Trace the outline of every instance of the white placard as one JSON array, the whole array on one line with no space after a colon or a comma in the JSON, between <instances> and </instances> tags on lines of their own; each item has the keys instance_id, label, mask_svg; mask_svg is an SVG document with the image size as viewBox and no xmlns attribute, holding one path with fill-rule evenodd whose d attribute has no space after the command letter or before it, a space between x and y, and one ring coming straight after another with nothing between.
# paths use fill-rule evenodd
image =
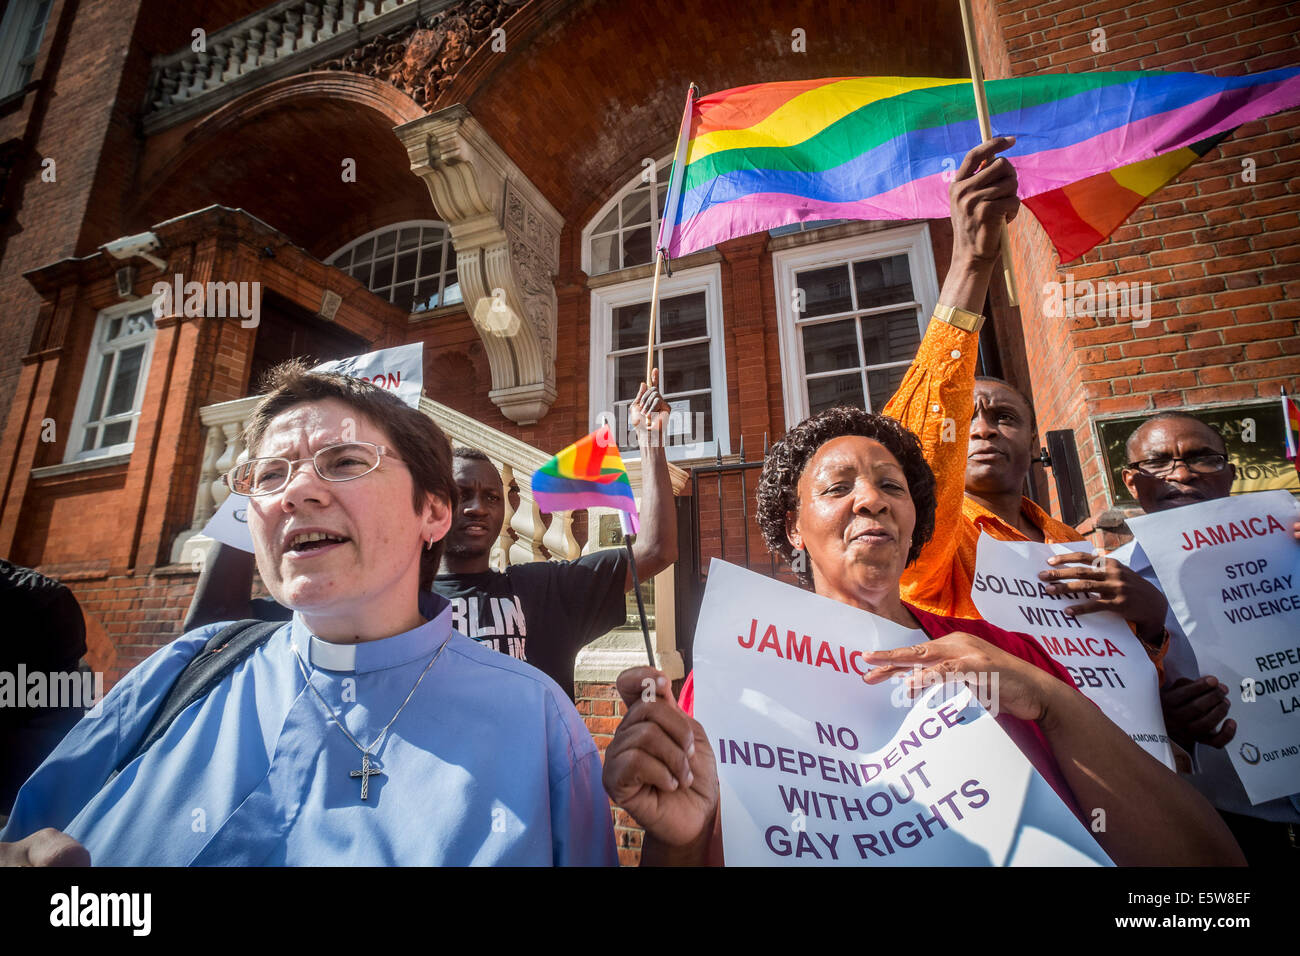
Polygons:
<instances>
[{"instance_id":1,"label":"white placard","mask_svg":"<svg viewBox=\"0 0 1300 956\"><path fill-rule=\"evenodd\" d=\"M695 638L695 711L718 755L724 849L727 865L1109 865L1109 860L1094 839L966 687L951 698L941 684L914 707L907 702L900 683L866 686L859 675L870 669L860 655L871 650L907 646L926 636L868 613L714 559L711 565Z\"/></svg>"},{"instance_id":2,"label":"white placard","mask_svg":"<svg viewBox=\"0 0 1300 956\"><path fill-rule=\"evenodd\" d=\"M1175 766L1160 704L1158 672L1122 617L1110 611L1089 612L1072 619L1061 609L1088 601L1088 596L1048 595L1037 573L1050 568L1047 558L1084 549L1084 542L1071 545L1000 541L982 533L977 543L977 558L971 598L983 619L999 628L1027 635L1066 669L1076 686L1141 747L1173 770Z\"/></svg>"},{"instance_id":3,"label":"white placard","mask_svg":"<svg viewBox=\"0 0 1300 956\"><path fill-rule=\"evenodd\" d=\"M320 364L311 371L336 372L364 379L379 387L392 391L407 404L417 408L422 389L422 343L415 343ZM206 536L229 546L249 552L255 551L245 518L248 498L230 493L201 531Z\"/></svg>"},{"instance_id":4,"label":"white placard","mask_svg":"<svg viewBox=\"0 0 1300 956\"><path fill-rule=\"evenodd\" d=\"M1292 534L1298 506L1288 491L1272 490L1203 502L1127 519L1129 526L1154 568L1165 594L1196 655L1202 674L1217 677L1228 686L1237 733L1225 749L1253 805L1300 792L1300 544Z\"/></svg>"},{"instance_id":5,"label":"white placard","mask_svg":"<svg viewBox=\"0 0 1300 956\"><path fill-rule=\"evenodd\" d=\"M422 357L423 343L419 342L324 363L315 367L312 371L323 372L335 372L364 379L379 387L393 392L407 404L417 409L422 389Z\"/></svg>"}]
</instances>

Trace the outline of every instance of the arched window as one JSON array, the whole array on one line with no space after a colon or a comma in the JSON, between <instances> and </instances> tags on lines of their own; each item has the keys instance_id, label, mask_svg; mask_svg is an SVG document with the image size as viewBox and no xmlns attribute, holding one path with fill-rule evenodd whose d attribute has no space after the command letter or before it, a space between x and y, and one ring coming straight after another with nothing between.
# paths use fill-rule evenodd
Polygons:
<instances>
[{"instance_id":1,"label":"arched window","mask_svg":"<svg viewBox=\"0 0 1300 956\"><path fill-rule=\"evenodd\" d=\"M667 196L672 159L670 154L652 167L648 165L612 199L602 209L588 225L583 234L583 269L591 277L654 262L654 245Z\"/></svg>"},{"instance_id":2,"label":"arched window","mask_svg":"<svg viewBox=\"0 0 1300 956\"><path fill-rule=\"evenodd\" d=\"M419 220L399 223L368 233L346 245L326 259L327 264L334 266L366 285L370 290L414 314L463 302L457 278L455 253L446 223Z\"/></svg>"}]
</instances>

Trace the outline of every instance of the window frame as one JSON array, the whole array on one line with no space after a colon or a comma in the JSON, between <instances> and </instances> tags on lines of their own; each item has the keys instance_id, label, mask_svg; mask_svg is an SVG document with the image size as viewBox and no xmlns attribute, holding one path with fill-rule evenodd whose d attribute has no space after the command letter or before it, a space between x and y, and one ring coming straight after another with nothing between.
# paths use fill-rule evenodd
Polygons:
<instances>
[{"instance_id":1,"label":"window frame","mask_svg":"<svg viewBox=\"0 0 1300 956\"><path fill-rule=\"evenodd\" d=\"M706 460L731 453L727 392L721 272L720 266L715 263L676 272L670 277L660 276L659 300L704 291L709 348L711 408L714 436L712 440L685 445L668 445L667 459L674 462ZM599 414L616 409L616 363L611 356L613 336L612 323L615 308L647 302L653 289L653 275L592 290L590 318L589 419L592 431L600 425ZM641 456L638 447L620 451L624 460L638 460Z\"/></svg>"},{"instance_id":2,"label":"window frame","mask_svg":"<svg viewBox=\"0 0 1300 956\"><path fill-rule=\"evenodd\" d=\"M658 218L658 204L652 186L651 222L651 258L649 262L616 268L592 276L592 242L596 226L629 195L643 185L642 172L638 172L589 219L581 234L581 269L591 278L613 276L623 271L653 265L656 256L655 245L659 233ZM656 161L654 182L664 191L668 189L674 155L669 153ZM620 225L620 232L625 228Z\"/></svg>"},{"instance_id":3,"label":"window frame","mask_svg":"<svg viewBox=\"0 0 1300 956\"><path fill-rule=\"evenodd\" d=\"M25 80L19 82L20 76L27 65L22 62L21 53L23 44L37 26L35 17L44 0L11 0L0 23L0 100L17 93L30 83L44 42L44 37L54 5L52 1L47 6L44 19L40 25L40 35L31 59L30 69Z\"/></svg>"},{"instance_id":4,"label":"window frame","mask_svg":"<svg viewBox=\"0 0 1300 956\"><path fill-rule=\"evenodd\" d=\"M155 306L158 296L148 296L99 310L82 375L82 380L64 457L65 464L129 454L133 451L138 424L143 408L157 334ZM140 374L133 398L128 437L126 441L81 451L87 428L93 424L103 429L105 418L90 420L91 406L103 360L106 355L121 352L138 345L144 343ZM110 347L106 339L109 325L114 318L122 318L140 312L149 312L155 323L147 337L142 334ZM112 388L111 378L107 387ZM116 416L120 422L123 416Z\"/></svg>"},{"instance_id":5,"label":"window frame","mask_svg":"<svg viewBox=\"0 0 1300 956\"><path fill-rule=\"evenodd\" d=\"M444 233L442 268L438 275L440 281L439 304L419 311L408 311L408 315L413 318L425 319L442 309L467 308L462 288L460 302L441 302L446 293L445 280L449 270L456 272L456 287L461 286L455 247L449 223L439 220L418 219L389 224L353 238L339 247L322 261L351 278L357 278L347 269L334 264L337 258L357 245L386 233L400 234L401 229L439 227ZM368 282L361 282L372 294L385 299L391 304L396 304L389 296L399 283L390 280L389 291L384 293L376 292ZM420 252L420 258L417 262L417 273L414 282L419 283L423 278L419 272L423 254L423 246L416 247ZM392 259L395 279L397 256L396 239ZM372 254L371 263L375 260Z\"/></svg>"},{"instance_id":6,"label":"window frame","mask_svg":"<svg viewBox=\"0 0 1300 956\"><path fill-rule=\"evenodd\" d=\"M796 286L795 273L868 259L883 258L899 254L907 254L915 303L919 304L918 329L922 339L938 300L939 288L928 221L897 226L868 234L804 245L772 253L772 258L778 322L783 402L787 430L808 417L809 400L801 333L803 323L797 322L789 306Z\"/></svg>"}]
</instances>

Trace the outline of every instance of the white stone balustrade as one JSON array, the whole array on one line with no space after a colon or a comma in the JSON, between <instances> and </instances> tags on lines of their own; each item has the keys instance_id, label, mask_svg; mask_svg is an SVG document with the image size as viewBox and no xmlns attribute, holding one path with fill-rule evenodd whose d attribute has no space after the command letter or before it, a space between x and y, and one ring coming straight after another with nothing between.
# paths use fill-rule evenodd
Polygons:
<instances>
[{"instance_id":1,"label":"white stone balustrade","mask_svg":"<svg viewBox=\"0 0 1300 956\"><path fill-rule=\"evenodd\" d=\"M146 132L152 133L207 111L259 85L313 68L315 64L340 56L376 36L396 30L420 16L428 17L454 4L453 0L280 0L251 15L208 35L204 52L195 52L188 44L177 52L154 58L149 101L151 109L144 119Z\"/></svg>"}]
</instances>

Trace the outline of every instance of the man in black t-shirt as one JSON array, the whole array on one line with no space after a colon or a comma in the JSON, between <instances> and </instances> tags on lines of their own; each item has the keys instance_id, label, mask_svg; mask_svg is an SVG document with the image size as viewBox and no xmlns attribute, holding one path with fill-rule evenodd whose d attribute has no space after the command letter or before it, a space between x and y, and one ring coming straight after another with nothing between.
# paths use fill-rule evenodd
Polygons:
<instances>
[{"instance_id":1,"label":"man in black t-shirt","mask_svg":"<svg viewBox=\"0 0 1300 956\"><path fill-rule=\"evenodd\" d=\"M633 580L625 548L600 550L568 562L548 561L511 565L502 573L489 568L491 549L500 538L504 522L505 492L498 470L481 451L460 447L453 451L453 472L460 498L433 590L451 600L455 630L542 669L572 697L574 663L579 649L625 621L625 595ZM650 387L643 383L629 410L629 422L637 432L642 464L641 530L633 545L639 579L644 582L677 560L676 525L663 436L669 409L657 390L659 372L655 369Z\"/></svg>"},{"instance_id":2,"label":"man in black t-shirt","mask_svg":"<svg viewBox=\"0 0 1300 956\"><path fill-rule=\"evenodd\" d=\"M460 500L432 590L452 600L453 629L544 670L572 699L574 663L579 649L625 621L624 594L633 584L625 548L601 550L569 562L542 561L509 566L504 573L490 569L489 557L504 525L505 493L499 472L481 451L461 447L454 451L453 469ZM633 545L640 581L646 581L677 560L676 519L667 467L664 430L670 409L658 391L659 369L654 369L650 385L643 383L629 409L629 421L637 433L642 463L641 529ZM293 613L268 598L249 599L254 573L253 554L215 544L205 563L182 631L188 632L207 623L237 619L289 620Z\"/></svg>"}]
</instances>

